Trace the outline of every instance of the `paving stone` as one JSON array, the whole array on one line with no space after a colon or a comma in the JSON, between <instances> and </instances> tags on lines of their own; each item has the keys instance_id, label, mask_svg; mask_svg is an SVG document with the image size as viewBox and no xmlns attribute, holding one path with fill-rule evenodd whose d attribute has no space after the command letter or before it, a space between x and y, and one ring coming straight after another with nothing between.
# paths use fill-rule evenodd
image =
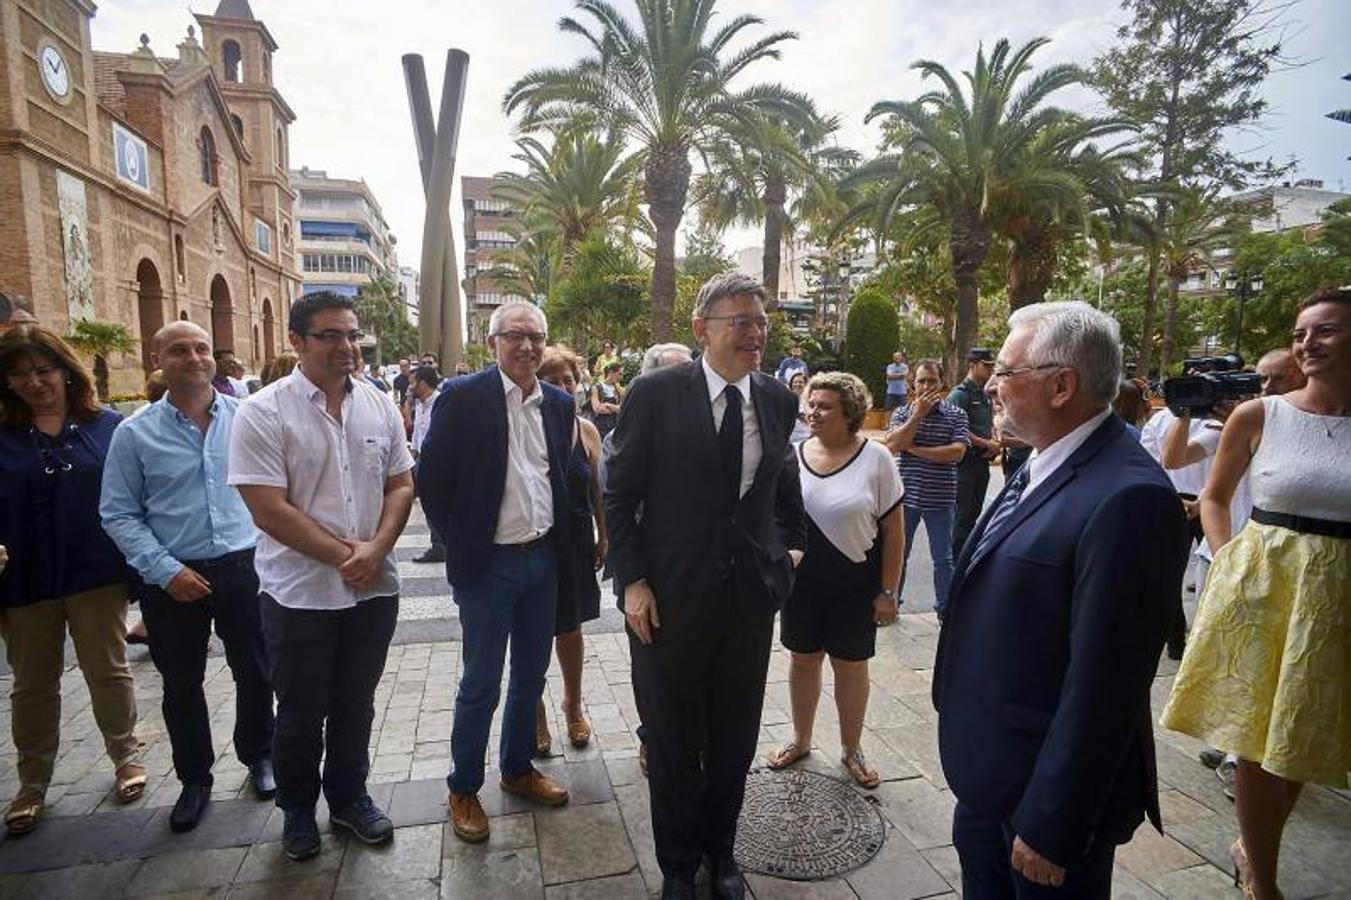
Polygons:
<instances>
[{"instance_id":1,"label":"paving stone","mask_svg":"<svg viewBox=\"0 0 1351 900\"><path fill-rule=\"evenodd\" d=\"M960 896L962 892L961 885L961 871L960 862L955 846L944 846L924 850L920 853L947 883L952 891Z\"/></svg>"},{"instance_id":2,"label":"paving stone","mask_svg":"<svg viewBox=\"0 0 1351 900\"><path fill-rule=\"evenodd\" d=\"M617 802L611 802L565 807L537 811L535 817L541 871L546 884L578 881L629 872L638 865L628 839Z\"/></svg>"},{"instance_id":3,"label":"paving stone","mask_svg":"<svg viewBox=\"0 0 1351 900\"><path fill-rule=\"evenodd\" d=\"M169 824L172 808L162 807L154 811L154 816L142 833L138 853L145 856L194 849L247 846L258 840L274 808L270 803L248 800L211 801L199 823L193 830L180 834L172 833Z\"/></svg>"},{"instance_id":4,"label":"paving stone","mask_svg":"<svg viewBox=\"0 0 1351 900\"><path fill-rule=\"evenodd\" d=\"M231 884L248 851L241 847L194 850L184 852L168 853L147 859L137 871L128 889L131 896L142 896L159 893L224 887Z\"/></svg>"},{"instance_id":5,"label":"paving stone","mask_svg":"<svg viewBox=\"0 0 1351 900\"><path fill-rule=\"evenodd\" d=\"M455 854L444 859L442 864L440 897L449 900L527 900L544 897L539 854L533 846L511 849Z\"/></svg>"},{"instance_id":6,"label":"paving stone","mask_svg":"<svg viewBox=\"0 0 1351 900\"><path fill-rule=\"evenodd\" d=\"M449 814L446 807L447 786L443 778L400 782L394 785L388 814L397 827L444 822Z\"/></svg>"},{"instance_id":7,"label":"paving stone","mask_svg":"<svg viewBox=\"0 0 1351 900\"><path fill-rule=\"evenodd\" d=\"M1161 815L1166 831L1170 831L1170 826L1176 823L1184 823L1215 816L1211 809L1195 801L1182 792L1173 789L1159 791L1159 802Z\"/></svg>"},{"instance_id":8,"label":"paving stone","mask_svg":"<svg viewBox=\"0 0 1351 900\"><path fill-rule=\"evenodd\" d=\"M844 875L845 880L861 898L919 898L949 891L950 885L897 829L890 829L887 834L885 843L874 858L859 868Z\"/></svg>"},{"instance_id":9,"label":"paving stone","mask_svg":"<svg viewBox=\"0 0 1351 900\"><path fill-rule=\"evenodd\" d=\"M436 878L439 874L442 842L442 827L438 825L422 825L396 829L393 840L386 844L372 847L353 841L349 842L338 880L338 890L376 885L387 885L394 882Z\"/></svg>"},{"instance_id":10,"label":"paving stone","mask_svg":"<svg viewBox=\"0 0 1351 900\"><path fill-rule=\"evenodd\" d=\"M365 885L337 890L333 895L333 900L389 900L393 898L400 900L436 900L441 896L439 885L432 879L415 879L395 882L383 885Z\"/></svg>"},{"instance_id":11,"label":"paving stone","mask_svg":"<svg viewBox=\"0 0 1351 900\"><path fill-rule=\"evenodd\" d=\"M604 761L600 757L582 762L570 762L559 769L557 777L569 791L569 805L581 805L612 801L614 797L613 787Z\"/></svg>"},{"instance_id":12,"label":"paving stone","mask_svg":"<svg viewBox=\"0 0 1351 900\"><path fill-rule=\"evenodd\" d=\"M807 882L790 881L753 873L746 873L745 879L755 900L851 900L858 896L845 880L838 878Z\"/></svg>"},{"instance_id":13,"label":"paving stone","mask_svg":"<svg viewBox=\"0 0 1351 900\"><path fill-rule=\"evenodd\" d=\"M907 781L884 782L873 793L881 803L883 814L916 849L924 849L951 844L952 820L954 802L950 792L938 790L924 779L912 779Z\"/></svg>"},{"instance_id":14,"label":"paving stone","mask_svg":"<svg viewBox=\"0 0 1351 900\"><path fill-rule=\"evenodd\" d=\"M258 843L249 848L241 867L234 880L236 884L256 882L271 882L288 881L300 875L331 874L330 889L342 862L346 846L346 839L332 834L321 835L321 850L317 856L299 862L288 859L285 855L281 841Z\"/></svg>"},{"instance_id":15,"label":"paving stone","mask_svg":"<svg viewBox=\"0 0 1351 900\"><path fill-rule=\"evenodd\" d=\"M18 876L5 876L17 879L12 890L0 882L0 897L11 900L82 900L93 897L117 896L123 893L141 864L140 860L132 859L103 864L81 865Z\"/></svg>"},{"instance_id":16,"label":"paving stone","mask_svg":"<svg viewBox=\"0 0 1351 900\"><path fill-rule=\"evenodd\" d=\"M1148 886L1168 897L1185 898L1189 900L1233 900L1235 893L1231 877L1212 865L1204 864L1184 869L1175 870L1144 878Z\"/></svg>"},{"instance_id":17,"label":"paving stone","mask_svg":"<svg viewBox=\"0 0 1351 900\"><path fill-rule=\"evenodd\" d=\"M1145 824L1137 829L1131 841L1119 847L1116 854L1116 862L1140 878L1194 866L1203 862L1202 858L1172 837L1160 834L1150 825Z\"/></svg>"},{"instance_id":18,"label":"paving stone","mask_svg":"<svg viewBox=\"0 0 1351 900\"><path fill-rule=\"evenodd\" d=\"M1137 878L1127 869L1120 865L1115 865L1113 871L1111 895L1114 900L1162 900L1162 895Z\"/></svg>"},{"instance_id":19,"label":"paving stone","mask_svg":"<svg viewBox=\"0 0 1351 900\"><path fill-rule=\"evenodd\" d=\"M605 766L612 786L616 788L621 786L645 782L638 759L634 757L630 758L614 758L607 754L604 761Z\"/></svg>"},{"instance_id":20,"label":"paving stone","mask_svg":"<svg viewBox=\"0 0 1351 900\"><path fill-rule=\"evenodd\" d=\"M51 802L51 791L49 790L47 804L44 809L43 818L51 818L65 816L84 816L92 813L104 799L106 795L101 793L76 793L66 792L55 802Z\"/></svg>"},{"instance_id":21,"label":"paving stone","mask_svg":"<svg viewBox=\"0 0 1351 900\"><path fill-rule=\"evenodd\" d=\"M636 855L641 872L650 892L655 893L661 889L662 877L656 858L648 786L645 779L640 783L616 787L616 801L619 805L629 843Z\"/></svg>"},{"instance_id":22,"label":"paving stone","mask_svg":"<svg viewBox=\"0 0 1351 900\"><path fill-rule=\"evenodd\" d=\"M276 900L281 897L287 900L329 900L333 895L338 872L334 870L306 875L296 875L286 878L247 883L237 883L231 886L225 896L229 900ZM308 861L299 864L288 861L292 867L309 865Z\"/></svg>"},{"instance_id":23,"label":"paving stone","mask_svg":"<svg viewBox=\"0 0 1351 900\"><path fill-rule=\"evenodd\" d=\"M140 842L140 835L154 813L147 810L135 810L127 812L101 813L83 817L62 817L43 822L34 832L17 839L7 839L0 844L0 872L28 872L93 863L109 862L133 856Z\"/></svg>"},{"instance_id":24,"label":"paving stone","mask_svg":"<svg viewBox=\"0 0 1351 900\"><path fill-rule=\"evenodd\" d=\"M535 824L533 814L523 813L489 818L490 833L487 841L477 844L472 844L464 841L454 834L453 827L449 821L445 823L443 831L442 856L446 858L467 854L471 855L531 847L536 845Z\"/></svg>"}]
</instances>

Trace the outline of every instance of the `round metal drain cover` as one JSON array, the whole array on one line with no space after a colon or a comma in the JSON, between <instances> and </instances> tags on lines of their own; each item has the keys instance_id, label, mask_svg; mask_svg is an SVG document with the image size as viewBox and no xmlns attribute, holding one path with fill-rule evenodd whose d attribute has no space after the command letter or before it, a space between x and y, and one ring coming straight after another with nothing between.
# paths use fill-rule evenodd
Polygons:
<instances>
[{"instance_id":1,"label":"round metal drain cover","mask_svg":"<svg viewBox=\"0 0 1351 900\"><path fill-rule=\"evenodd\" d=\"M733 855L745 870L784 879L806 881L835 877L864 865L880 850L885 838L885 823L876 806L844 782L822 774L796 769L777 771L759 768L750 771Z\"/></svg>"}]
</instances>

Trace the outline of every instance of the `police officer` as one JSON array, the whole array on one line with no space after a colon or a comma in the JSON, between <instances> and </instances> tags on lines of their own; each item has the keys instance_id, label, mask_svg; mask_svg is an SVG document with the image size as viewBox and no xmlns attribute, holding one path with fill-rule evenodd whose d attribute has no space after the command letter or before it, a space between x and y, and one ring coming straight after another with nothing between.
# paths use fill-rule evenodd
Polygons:
<instances>
[{"instance_id":1,"label":"police officer","mask_svg":"<svg viewBox=\"0 0 1351 900\"><path fill-rule=\"evenodd\" d=\"M962 547L982 510L988 485L990 464L999 454L1002 445L993 438L993 410L991 400L985 395L984 388L993 371L994 355L988 348L972 348L967 355L967 376L950 394L946 401L967 413L970 444L958 468L957 496L952 545L954 558L960 555Z\"/></svg>"}]
</instances>

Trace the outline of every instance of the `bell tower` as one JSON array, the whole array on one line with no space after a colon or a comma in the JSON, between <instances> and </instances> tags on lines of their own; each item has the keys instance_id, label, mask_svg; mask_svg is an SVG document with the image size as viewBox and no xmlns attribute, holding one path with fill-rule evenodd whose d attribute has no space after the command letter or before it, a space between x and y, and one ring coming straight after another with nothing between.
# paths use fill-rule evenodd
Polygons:
<instances>
[{"instance_id":1,"label":"bell tower","mask_svg":"<svg viewBox=\"0 0 1351 900\"><path fill-rule=\"evenodd\" d=\"M293 205L296 197L289 184L288 168L289 128L296 116L273 84L273 54L279 47L264 23L255 17L248 0L221 0L213 15L195 15L202 30L203 49L231 113L231 123L239 134L250 156L242 206L254 220L242 223L254 251L264 256L295 281Z\"/></svg>"}]
</instances>

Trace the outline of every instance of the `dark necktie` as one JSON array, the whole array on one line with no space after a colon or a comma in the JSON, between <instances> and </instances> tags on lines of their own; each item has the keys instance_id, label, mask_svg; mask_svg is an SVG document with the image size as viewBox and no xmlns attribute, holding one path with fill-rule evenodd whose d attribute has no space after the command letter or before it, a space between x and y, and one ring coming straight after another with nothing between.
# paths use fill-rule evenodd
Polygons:
<instances>
[{"instance_id":1,"label":"dark necktie","mask_svg":"<svg viewBox=\"0 0 1351 900\"><path fill-rule=\"evenodd\" d=\"M976 548L970 559L974 560L980 557L987 549L1000 528L1013 513L1028 483L1029 477L1029 466L1025 463L1010 481L1005 492L1001 498L999 505L995 508L979 538Z\"/></svg>"},{"instance_id":2,"label":"dark necktie","mask_svg":"<svg viewBox=\"0 0 1351 900\"><path fill-rule=\"evenodd\" d=\"M724 474L732 500L734 504L739 500L743 455L743 433L742 398L739 389L734 385L728 384L723 392L726 405L718 435L718 442Z\"/></svg>"}]
</instances>

